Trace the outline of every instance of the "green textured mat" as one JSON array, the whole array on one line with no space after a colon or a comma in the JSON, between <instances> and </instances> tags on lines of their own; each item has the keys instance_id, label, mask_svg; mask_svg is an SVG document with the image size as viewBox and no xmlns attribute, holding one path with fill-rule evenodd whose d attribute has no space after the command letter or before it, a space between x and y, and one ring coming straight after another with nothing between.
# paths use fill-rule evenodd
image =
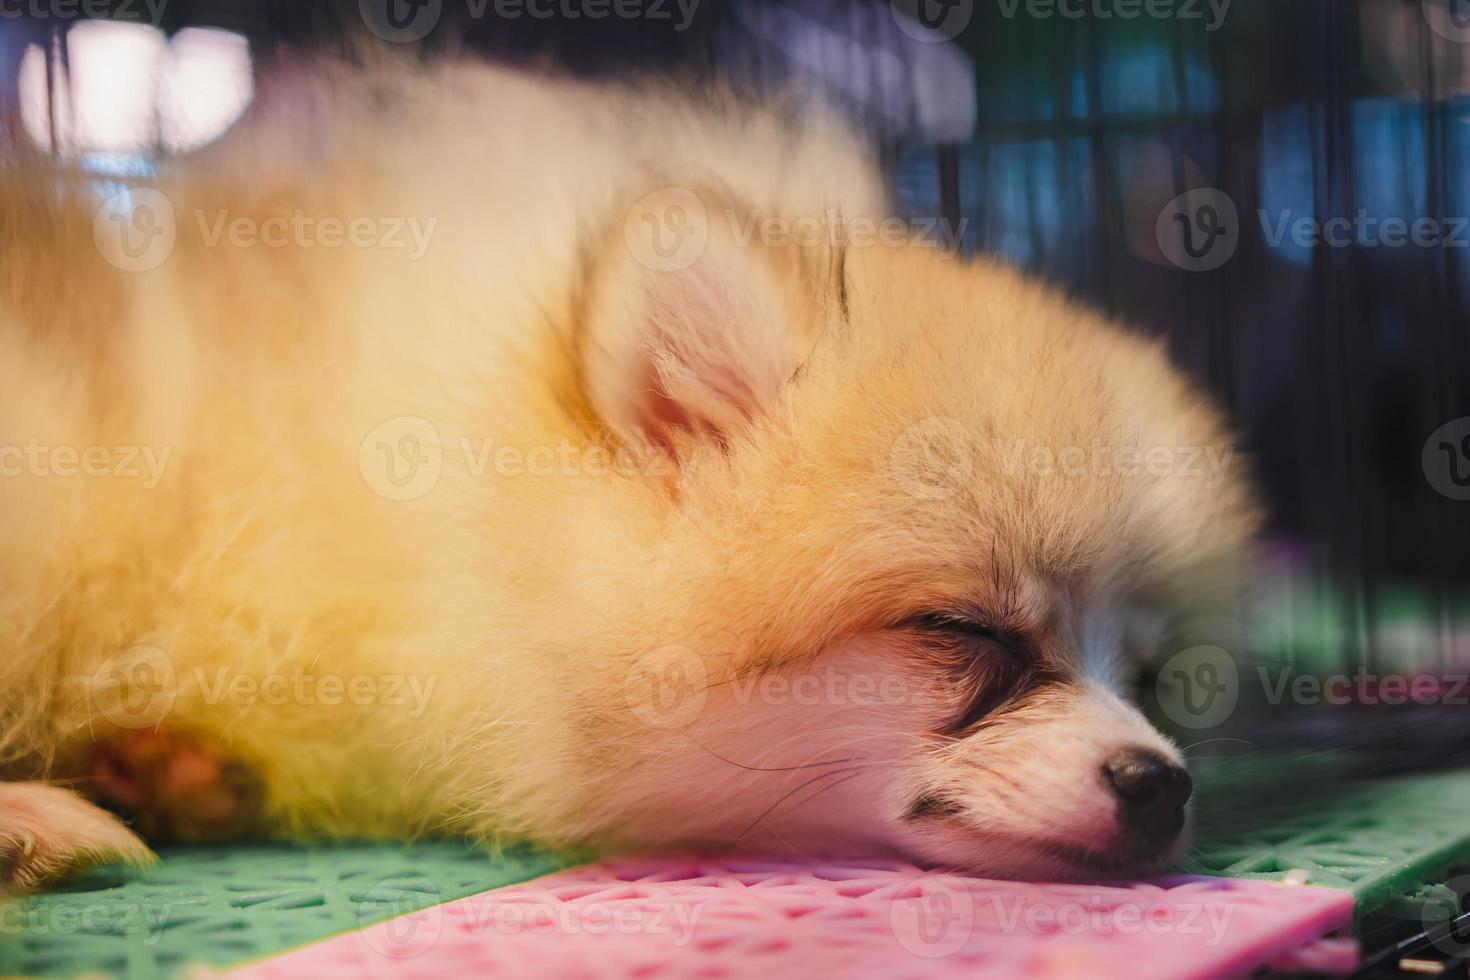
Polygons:
<instances>
[{"instance_id":1,"label":"green textured mat","mask_svg":"<svg viewBox=\"0 0 1470 980\"><path fill-rule=\"evenodd\" d=\"M194 963L222 967L281 951L415 909L538 876L563 866L563 860L543 854L512 850L496 856L460 843L430 842L411 845L352 844L312 847L261 844L161 849L161 863L144 871L103 869L59 891L0 904L0 975L73 976L83 973L131 978L177 977Z\"/></svg>"},{"instance_id":2,"label":"green textured mat","mask_svg":"<svg viewBox=\"0 0 1470 980\"><path fill-rule=\"evenodd\" d=\"M1376 911L1416 918L1436 892L1432 884L1450 868L1470 860L1470 770L1383 779L1351 778L1348 761L1342 758L1274 756L1213 761L1195 767L1201 782L1196 812L1197 846L1185 869L1195 873L1273 880L1298 867L1310 873L1310 883L1352 890L1359 919Z\"/></svg>"},{"instance_id":3,"label":"green textured mat","mask_svg":"<svg viewBox=\"0 0 1470 980\"><path fill-rule=\"evenodd\" d=\"M515 850L496 857L458 843L434 842L405 846L358 844L314 848L264 845L165 849L162 864L145 871L103 870L61 891L0 905L0 975L71 976L83 973L134 978L180 976L191 963L223 967L292 948L414 909L538 876L573 860ZM1197 846L1185 871L1277 880L1292 868L1306 869L1313 883L1352 890L1360 917L1376 911L1419 917L1447 868L1470 861L1470 771L1365 781L1349 756L1253 753L1198 761Z\"/></svg>"}]
</instances>

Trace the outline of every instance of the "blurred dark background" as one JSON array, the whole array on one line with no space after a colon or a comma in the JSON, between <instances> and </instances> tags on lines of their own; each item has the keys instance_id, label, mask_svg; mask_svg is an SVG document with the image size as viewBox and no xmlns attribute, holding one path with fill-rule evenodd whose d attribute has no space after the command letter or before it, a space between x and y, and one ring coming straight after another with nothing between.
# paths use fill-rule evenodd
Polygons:
<instances>
[{"instance_id":1,"label":"blurred dark background","mask_svg":"<svg viewBox=\"0 0 1470 980\"><path fill-rule=\"evenodd\" d=\"M319 50L359 57L374 44L426 57L465 53L607 78L648 71L728 78L748 87L819 93L844 105L881 140L901 207L912 215L945 217L965 250L1017 264L1145 330L1166 336L1174 355L1228 406L1272 503L1272 554L1278 564L1330 593L1344 659L1372 662L1384 634L1374 626L1408 589L1432 658L1469 660L1470 440L1470 2L1462 0L1030 0L523 0L0 0L0 127L100 172L144 173L159 153L184 152L216 136L248 103L256 80L282 51ZM1336 217L1350 220L1324 241L1301 236ZM122 116L143 121L119 133Z\"/></svg>"}]
</instances>

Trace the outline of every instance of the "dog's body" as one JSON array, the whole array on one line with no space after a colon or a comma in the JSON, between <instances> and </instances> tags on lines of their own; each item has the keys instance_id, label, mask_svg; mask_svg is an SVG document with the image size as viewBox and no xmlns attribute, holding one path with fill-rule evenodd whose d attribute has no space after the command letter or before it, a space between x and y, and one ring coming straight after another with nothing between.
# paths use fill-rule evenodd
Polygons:
<instances>
[{"instance_id":1,"label":"dog's body","mask_svg":"<svg viewBox=\"0 0 1470 980\"><path fill-rule=\"evenodd\" d=\"M1122 748L1173 761L1174 750L1115 696L1128 606L1236 558L1252 526L1250 499L1237 476L1120 463L1120 450L1223 448L1222 426L1150 346L1009 271L868 231L886 212L882 184L857 141L834 123L715 99L596 90L476 67L408 79L326 71L278 107L270 97L228 142L150 182L172 206L178 239L156 269L115 269L92 189L29 165L0 172L0 446L15 447L0 485L1 774L64 783L146 815L188 779L167 768L137 800L139 753L182 753L229 774L231 802L155 823L185 837L229 832L401 836L440 831L612 846L686 844L899 851L1003 874L1067 874L1156 862L1175 838L1134 846L1100 766ZM17 848L10 877L25 884L93 856L142 854L129 832L69 793L16 781L0 787L0 839ZM356 246L331 247L320 221L366 219ZM1070 446L1089 454L1080 467L1036 465ZM784 220L832 230L836 232L797 240Z\"/></svg>"}]
</instances>

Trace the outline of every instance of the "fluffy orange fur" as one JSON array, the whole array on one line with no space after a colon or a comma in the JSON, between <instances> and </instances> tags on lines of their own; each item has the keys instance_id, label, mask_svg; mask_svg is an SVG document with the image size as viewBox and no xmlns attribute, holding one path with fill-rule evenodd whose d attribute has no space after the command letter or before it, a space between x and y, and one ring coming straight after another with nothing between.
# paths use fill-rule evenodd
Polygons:
<instances>
[{"instance_id":1,"label":"fluffy orange fur","mask_svg":"<svg viewBox=\"0 0 1470 980\"><path fill-rule=\"evenodd\" d=\"M21 780L60 782L85 791L95 746L141 726L179 733L249 771L261 789L248 829L273 836L462 834L593 846L875 847L1007 874L1077 873L1117 830L1096 770L1104 753L1127 744L1178 754L1112 691L1131 644L1122 623L1142 607L1168 612L1176 594L1215 593L1247 544L1255 513L1238 463L1205 474L1184 464L1191 452L1228 450L1222 419L1150 343L1011 270L914 241L775 241L743 230L808 217L824 227L888 215L881 179L862 143L828 117L711 94L595 89L473 66L420 75L318 68L261 102L233 137L142 182L172 203L178 240L157 268L130 272L107 262L94 234L98 204L115 191L55 163L13 161L0 171L0 447L39 447L0 477L0 774L0 839L22 884L100 855L138 856L131 833L78 797ZM430 229L425 249L240 241L213 230L299 215ZM663 269L636 236L698 220L698 256ZM913 624L957 609L1024 643L1021 651ZM106 450L107 474L64 473L65 450ZM995 710L958 731L950 722L991 695ZM817 677L809 698L761 681ZM912 801L939 795L943 813L919 820ZM1155 450L1174 465L1120 465Z\"/></svg>"}]
</instances>

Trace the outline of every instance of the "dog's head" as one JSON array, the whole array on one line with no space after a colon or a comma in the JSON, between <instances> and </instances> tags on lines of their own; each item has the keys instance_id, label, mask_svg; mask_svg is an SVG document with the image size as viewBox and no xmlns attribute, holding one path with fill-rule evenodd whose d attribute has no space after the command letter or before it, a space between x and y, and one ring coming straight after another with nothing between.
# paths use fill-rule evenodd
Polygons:
<instances>
[{"instance_id":1,"label":"dog's head","mask_svg":"<svg viewBox=\"0 0 1470 980\"><path fill-rule=\"evenodd\" d=\"M668 465L641 490L655 512L648 576L629 579L625 620L608 629L610 648L638 639L582 690L579 721L593 746L578 763L592 790L580 804L579 834L628 843L744 844L826 852L874 847L999 875L1058 876L1143 870L1163 865L1181 844L1190 782L1178 750L1121 697L1130 662L1151 650L1172 595L1208 589L1241 553L1254 524L1251 499L1219 418L1168 364L1161 349L1003 268L948 260L926 242L850 241L844 249L741 241L739 213L709 202L697 256L661 269L616 243L591 264L577 361L588 408L624 444L641 446ZM650 200L651 221L668 221L667 204Z\"/></svg>"}]
</instances>

